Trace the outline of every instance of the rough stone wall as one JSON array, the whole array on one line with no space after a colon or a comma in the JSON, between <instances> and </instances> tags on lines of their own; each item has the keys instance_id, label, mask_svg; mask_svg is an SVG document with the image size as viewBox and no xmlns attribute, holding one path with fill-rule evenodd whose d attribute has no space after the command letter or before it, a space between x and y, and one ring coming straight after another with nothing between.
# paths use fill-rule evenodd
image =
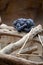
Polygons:
<instances>
[{"instance_id":1,"label":"rough stone wall","mask_svg":"<svg viewBox=\"0 0 43 65\"><path fill-rule=\"evenodd\" d=\"M7 4L8 4L9 0L0 0L0 11L4 10L5 9Z\"/></svg>"},{"instance_id":2,"label":"rough stone wall","mask_svg":"<svg viewBox=\"0 0 43 65\"><path fill-rule=\"evenodd\" d=\"M31 18L35 20L37 16L38 14L39 16L39 14L42 9L42 0L36 0L38 1L34 0L0 0L0 16L2 17L2 21L5 23L9 24L7 25L12 25L12 21L18 18L22 18L20 17L27 18Z\"/></svg>"}]
</instances>

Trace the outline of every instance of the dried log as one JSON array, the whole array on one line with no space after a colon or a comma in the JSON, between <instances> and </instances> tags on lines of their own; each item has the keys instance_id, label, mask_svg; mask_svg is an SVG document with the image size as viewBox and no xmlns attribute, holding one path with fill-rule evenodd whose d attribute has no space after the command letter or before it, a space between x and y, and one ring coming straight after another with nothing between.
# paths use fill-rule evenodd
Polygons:
<instances>
[{"instance_id":1,"label":"dried log","mask_svg":"<svg viewBox=\"0 0 43 65\"><path fill-rule=\"evenodd\" d=\"M17 34L17 31L14 31L14 27L11 26L8 26L5 24L0 25L0 34L6 34L6 35L15 35L16 36L22 37L22 34ZM21 36L20 36L21 35Z\"/></svg>"},{"instance_id":2,"label":"dried log","mask_svg":"<svg viewBox=\"0 0 43 65\"><path fill-rule=\"evenodd\" d=\"M19 51L18 54L20 54L26 44L26 43L28 39L27 38L25 42ZM25 50L26 50L26 49L25 48Z\"/></svg>"},{"instance_id":3,"label":"dried log","mask_svg":"<svg viewBox=\"0 0 43 65\"><path fill-rule=\"evenodd\" d=\"M38 35L39 41L41 42L42 48L42 57L43 55L43 43L39 34Z\"/></svg>"},{"instance_id":4,"label":"dried log","mask_svg":"<svg viewBox=\"0 0 43 65\"><path fill-rule=\"evenodd\" d=\"M41 39L41 37L38 33L39 42L40 40L42 47L43 45L43 43Z\"/></svg>"},{"instance_id":5,"label":"dried log","mask_svg":"<svg viewBox=\"0 0 43 65\"><path fill-rule=\"evenodd\" d=\"M23 45L19 51L18 54L20 54L27 42L29 37L27 37ZM24 49L24 51L25 51L25 50Z\"/></svg>"},{"instance_id":6,"label":"dried log","mask_svg":"<svg viewBox=\"0 0 43 65\"><path fill-rule=\"evenodd\" d=\"M14 48L14 50L20 48L22 46L28 36L28 40L32 39L35 35L42 31L42 26L40 25L36 26L35 28L31 29L32 30L28 33L21 39L15 43L12 43L7 46L0 51L0 53L11 53L11 50L12 52Z\"/></svg>"},{"instance_id":7,"label":"dried log","mask_svg":"<svg viewBox=\"0 0 43 65\"><path fill-rule=\"evenodd\" d=\"M24 48L21 52L21 54L27 53L31 53L36 50L37 50L37 46L32 46L30 47ZM21 49L19 49L15 51L10 54L13 55L17 54L18 56L18 51Z\"/></svg>"},{"instance_id":8,"label":"dried log","mask_svg":"<svg viewBox=\"0 0 43 65\"><path fill-rule=\"evenodd\" d=\"M0 27L0 29L3 29L14 30L14 27L10 26L8 26L5 24L1 24Z\"/></svg>"},{"instance_id":9,"label":"dried log","mask_svg":"<svg viewBox=\"0 0 43 65\"><path fill-rule=\"evenodd\" d=\"M0 62L1 64L6 63L4 64L13 65L11 64L16 65L43 65L43 61L39 62L40 61L34 61L28 60L21 58L19 58L15 56L4 54L0 54Z\"/></svg>"},{"instance_id":10,"label":"dried log","mask_svg":"<svg viewBox=\"0 0 43 65\"><path fill-rule=\"evenodd\" d=\"M11 54L14 56L22 58L29 60L30 57L31 59L31 57L35 59L37 59L34 57L38 57L37 58L38 61L42 60L43 61L42 57L43 59L43 56L41 56L34 54L17 54L19 55L15 54L16 55ZM38 58L39 58L39 59L38 60Z\"/></svg>"},{"instance_id":11,"label":"dried log","mask_svg":"<svg viewBox=\"0 0 43 65\"><path fill-rule=\"evenodd\" d=\"M14 30L2 29L0 29L0 35L4 35L15 36L22 38L25 34L26 33L20 33Z\"/></svg>"}]
</instances>

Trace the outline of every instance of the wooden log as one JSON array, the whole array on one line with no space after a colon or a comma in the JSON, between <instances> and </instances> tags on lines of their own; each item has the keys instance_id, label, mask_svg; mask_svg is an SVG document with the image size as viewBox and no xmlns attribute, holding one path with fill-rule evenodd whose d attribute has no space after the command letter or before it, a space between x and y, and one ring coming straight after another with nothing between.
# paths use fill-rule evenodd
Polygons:
<instances>
[{"instance_id":1,"label":"wooden log","mask_svg":"<svg viewBox=\"0 0 43 65\"><path fill-rule=\"evenodd\" d=\"M3 29L14 30L14 27L10 26L8 26L5 24L1 24L0 27L0 29Z\"/></svg>"},{"instance_id":2,"label":"wooden log","mask_svg":"<svg viewBox=\"0 0 43 65\"><path fill-rule=\"evenodd\" d=\"M18 41L14 43L12 43L7 46L0 51L0 53L11 53L11 50L12 52L14 48L14 50L20 48L22 46L28 36L28 40L32 39L35 35L42 31L42 26L40 25L37 26L35 28L31 29L32 30L23 37L23 38Z\"/></svg>"},{"instance_id":3,"label":"wooden log","mask_svg":"<svg viewBox=\"0 0 43 65\"><path fill-rule=\"evenodd\" d=\"M36 61L27 60L22 58L19 58L15 56L4 54L0 54L0 63L3 65L3 63L10 65L10 64L13 65L11 64L16 65L14 64L19 65L43 65L43 61L40 62Z\"/></svg>"},{"instance_id":4,"label":"wooden log","mask_svg":"<svg viewBox=\"0 0 43 65\"><path fill-rule=\"evenodd\" d=\"M20 33L14 30L11 31L7 29L0 29L0 35L6 35L13 36L17 36L21 38L27 33Z\"/></svg>"},{"instance_id":5,"label":"wooden log","mask_svg":"<svg viewBox=\"0 0 43 65\"><path fill-rule=\"evenodd\" d=\"M42 57L43 55L43 43L41 39L41 37L38 33L39 42L40 40L42 47Z\"/></svg>"},{"instance_id":6,"label":"wooden log","mask_svg":"<svg viewBox=\"0 0 43 65\"><path fill-rule=\"evenodd\" d=\"M0 34L4 34L9 35L7 34L12 35L16 35L20 37L24 37L22 36L25 35L25 33L20 33L15 30L14 27L6 25L7 24L1 24L0 27Z\"/></svg>"},{"instance_id":7,"label":"wooden log","mask_svg":"<svg viewBox=\"0 0 43 65\"><path fill-rule=\"evenodd\" d=\"M34 58L35 61L36 58L34 57L37 57L37 62L38 61L42 60L43 62L42 56L41 56L34 54L17 54L19 55L15 54L16 55L12 54L14 56L22 58L29 60L29 58L32 58L30 57ZM38 58L39 58L39 59L38 60Z\"/></svg>"},{"instance_id":8,"label":"wooden log","mask_svg":"<svg viewBox=\"0 0 43 65\"><path fill-rule=\"evenodd\" d=\"M36 50L37 50L37 46L33 46L25 48L21 51L21 54L28 53L30 54L31 53ZM15 55L15 54L19 55L18 52L20 49L17 50L11 53L11 55Z\"/></svg>"},{"instance_id":9,"label":"wooden log","mask_svg":"<svg viewBox=\"0 0 43 65\"><path fill-rule=\"evenodd\" d=\"M18 54L20 54L27 42L29 37L27 37L23 45L19 51ZM25 50L24 49L24 51L25 51Z\"/></svg>"}]
</instances>

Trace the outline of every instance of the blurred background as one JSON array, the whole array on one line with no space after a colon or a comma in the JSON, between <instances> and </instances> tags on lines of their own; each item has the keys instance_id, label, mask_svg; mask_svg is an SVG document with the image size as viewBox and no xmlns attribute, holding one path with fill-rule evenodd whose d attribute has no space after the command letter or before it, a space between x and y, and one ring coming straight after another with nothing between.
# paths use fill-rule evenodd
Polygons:
<instances>
[{"instance_id":1,"label":"blurred background","mask_svg":"<svg viewBox=\"0 0 43 65\"><path fill-rule=\"evenodd\" d=\"M0 0L0 15L2 19L2 22L8 25L12 25L12 23L15 19L22 18L31 18L35 21L36 25L38 24L42 24L43 26L43 0Z\"/></svg>"}]
</instances>

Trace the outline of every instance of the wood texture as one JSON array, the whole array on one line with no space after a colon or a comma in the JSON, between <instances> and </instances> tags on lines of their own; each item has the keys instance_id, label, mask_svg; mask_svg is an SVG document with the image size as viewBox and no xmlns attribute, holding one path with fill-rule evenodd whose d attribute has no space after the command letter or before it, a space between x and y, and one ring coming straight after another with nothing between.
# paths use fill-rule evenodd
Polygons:
<instances>
[{"instance_id":1,"label":"wood texture","mask_svg":"<svg viewBox=\"0 0 43 65\"><path fill-rule=\"evenodd\" d=\"M36 65L43 65L43 61L41 62L34 61L28 60L21 58L19 58L15 56L3 54L0 54L0 62L1 64L6 63L4 64L13 65L11 64L15 65L13 64L20 65L33 65L31 64Z\"/></svg>"},{"instance_id":2,"label":"wood texture","mask_svg":"<svg viewBox=\"0 0 43 65\"><path fill-rule=\"evenodd\" d=\"M39 25L34 28L21 39L15 43L12 43L7 46L0 51L0 53L9 53L13 50L20 48L22 46L26 39L27 36L29 40L31 39L37 34L42 31L42 27L43 26Z\"/></svg>"}]
</instances>

